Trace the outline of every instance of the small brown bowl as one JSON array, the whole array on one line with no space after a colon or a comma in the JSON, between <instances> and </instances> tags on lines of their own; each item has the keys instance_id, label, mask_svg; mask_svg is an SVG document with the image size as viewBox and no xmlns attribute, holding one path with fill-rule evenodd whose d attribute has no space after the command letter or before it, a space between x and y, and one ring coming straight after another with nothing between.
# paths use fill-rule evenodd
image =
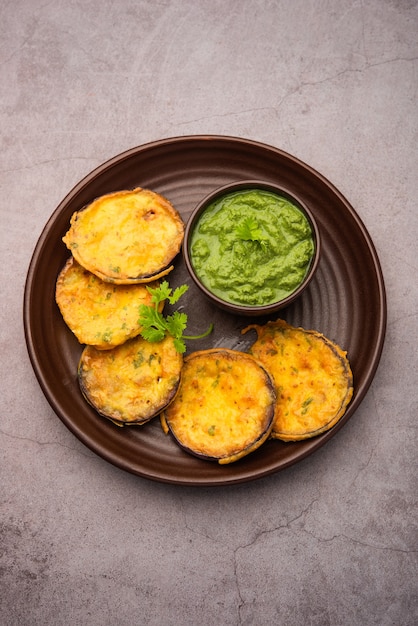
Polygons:
<instances>
[{"instance_id":1,"label":"small brown bowl","mask_svg":"<svg viewBox=\"0 0 418 626\"><path fill-rule=\"evenodd\" d=\"M200 201L193 211L186 225L183 246L183 256L188 271L195 284L207 298L220 308L234 314L249 316L262 316L272 314L294 302L308 286L318 266L321 246L319 230L316 221L309 208L292 192L278 185L268 182L256 180L244 180L220 187ZM247 305L226 300L212 292L201 280L196 272L192 261L191 246L193 232L202 215L211 203L223 196L246 190L259 190L271 192L288 200L304 214L311 228L314 251L304 278L292 293L281 299L267 304L253 305Z\"/></svg>"}]
</instances>

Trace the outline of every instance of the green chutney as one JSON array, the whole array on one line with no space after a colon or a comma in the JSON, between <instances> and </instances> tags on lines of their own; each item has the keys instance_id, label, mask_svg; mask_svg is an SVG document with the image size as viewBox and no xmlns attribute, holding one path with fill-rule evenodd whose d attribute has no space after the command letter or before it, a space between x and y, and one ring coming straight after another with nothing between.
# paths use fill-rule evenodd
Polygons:
<instances>
[{"instance_id":1,"label":"green chutney","mask_svg":"<svg viewBox=\"0 0 418 626\"><path fill-rule=\"evenodd\" d=\"M311 226L304 213L285 197L262 189L249 189L229 193L215 200L204 210L193 229L190 248L192 265L196 274L208 290L227 302L247 306L265 305L282 300L293 293L303 281L309 269L314 253L314 242Z\"/></svg>"}]
</instances>

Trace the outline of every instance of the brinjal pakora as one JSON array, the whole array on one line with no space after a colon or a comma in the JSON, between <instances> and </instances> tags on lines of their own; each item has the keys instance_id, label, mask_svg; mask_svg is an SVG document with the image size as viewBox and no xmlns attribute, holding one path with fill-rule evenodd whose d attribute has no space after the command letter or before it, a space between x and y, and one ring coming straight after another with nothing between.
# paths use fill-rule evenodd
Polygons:
<instances>
[{"instance_id":1,"label":"brinjal pakora","mask_svg":"<svg viewBox=\"0 0 418 626\"><path fill-rule=\"evenodd\" d=\"M276 320L263 325L252 324L244 329L244 333L252 329L256 330L257 338L249 352L263 365L273 378L277 395L274 420L271 437L286 441L297 441L316 436L332 428L344 414L353 394L353 376L346 353L336 344L317 331L294 327L281 320Z\"/></svg>"}]
</instances>

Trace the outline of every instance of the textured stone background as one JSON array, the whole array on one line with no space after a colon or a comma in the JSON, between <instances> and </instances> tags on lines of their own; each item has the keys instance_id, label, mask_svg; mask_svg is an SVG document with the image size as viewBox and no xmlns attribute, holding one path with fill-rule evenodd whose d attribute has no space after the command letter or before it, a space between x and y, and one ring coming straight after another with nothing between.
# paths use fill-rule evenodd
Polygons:
<instances>
[{"instance_id":1,"label":"textured stone background","mask_svg":"<svg viewBox=\"0 0 418 626\"><path fill-rule=\"evenodd\" d=\"M55 625L148 625L409 626L418 623L417 572L417 361L418 111L418 2L410 0L85 0L3 0L0 4L0 139L1 280L0 537L0 621L7 626ZM58 420L42 394L29 363L21 323L24 282L32 251L46 221L69 190L100 163L127 149L159 138L193 134L222 134L246 137L274 145L310 164L334 183L358 211L373 239L382 264L388 296L387 337L378 373L360 409L329 443L308 459L271 477L237 487L200 489L162 485L124 473L87 450Z\"/></svg>"}]
</instances>

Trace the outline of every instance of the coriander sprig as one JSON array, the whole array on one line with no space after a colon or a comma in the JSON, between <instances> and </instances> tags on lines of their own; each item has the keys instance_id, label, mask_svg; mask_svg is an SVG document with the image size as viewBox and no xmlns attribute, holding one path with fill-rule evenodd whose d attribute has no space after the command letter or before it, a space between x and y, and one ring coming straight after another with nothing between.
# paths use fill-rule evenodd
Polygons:
<instances>
[{"instance_id":1,"label":"coriander sprig","mask_svg":"<svg viewBox=\"0 0 418 626\"><path fill-rule=\"evenodd\" d=\"M165 316L159 310L159 305L163 302L167 301L172 305L176 304L180 298L188 289L188 285L183 285L173 290L165 279L157 288L146 287L151 296L152 305L140 305L139 313L140 313L139 323L142 327L141 336L146 340L150 342L158 342L163 340L167 333L173 337L176 350L180 353L184 353L186 349L184 340L204 338L212 332L213 328L213 324L203 333L199 335L185 335L184 332L187 326L188 317L186 313L177 311L170 315Z\"/></svg>"},{"instance_id":2,"label":"coriander sprig","mask_svg":"<svg viewBox=\"0 0 418 626\"><path fill-rule=\"evenodd\" d=\"M254 217L249 216L244 219L240 224L238 224L235 230L236 233L239 238L244 241L252 241L257 242L261 246L263 250L266 248L266 238L263 234L263 232L259 225L257 221Z\"/></svg>"}]
</instances>

